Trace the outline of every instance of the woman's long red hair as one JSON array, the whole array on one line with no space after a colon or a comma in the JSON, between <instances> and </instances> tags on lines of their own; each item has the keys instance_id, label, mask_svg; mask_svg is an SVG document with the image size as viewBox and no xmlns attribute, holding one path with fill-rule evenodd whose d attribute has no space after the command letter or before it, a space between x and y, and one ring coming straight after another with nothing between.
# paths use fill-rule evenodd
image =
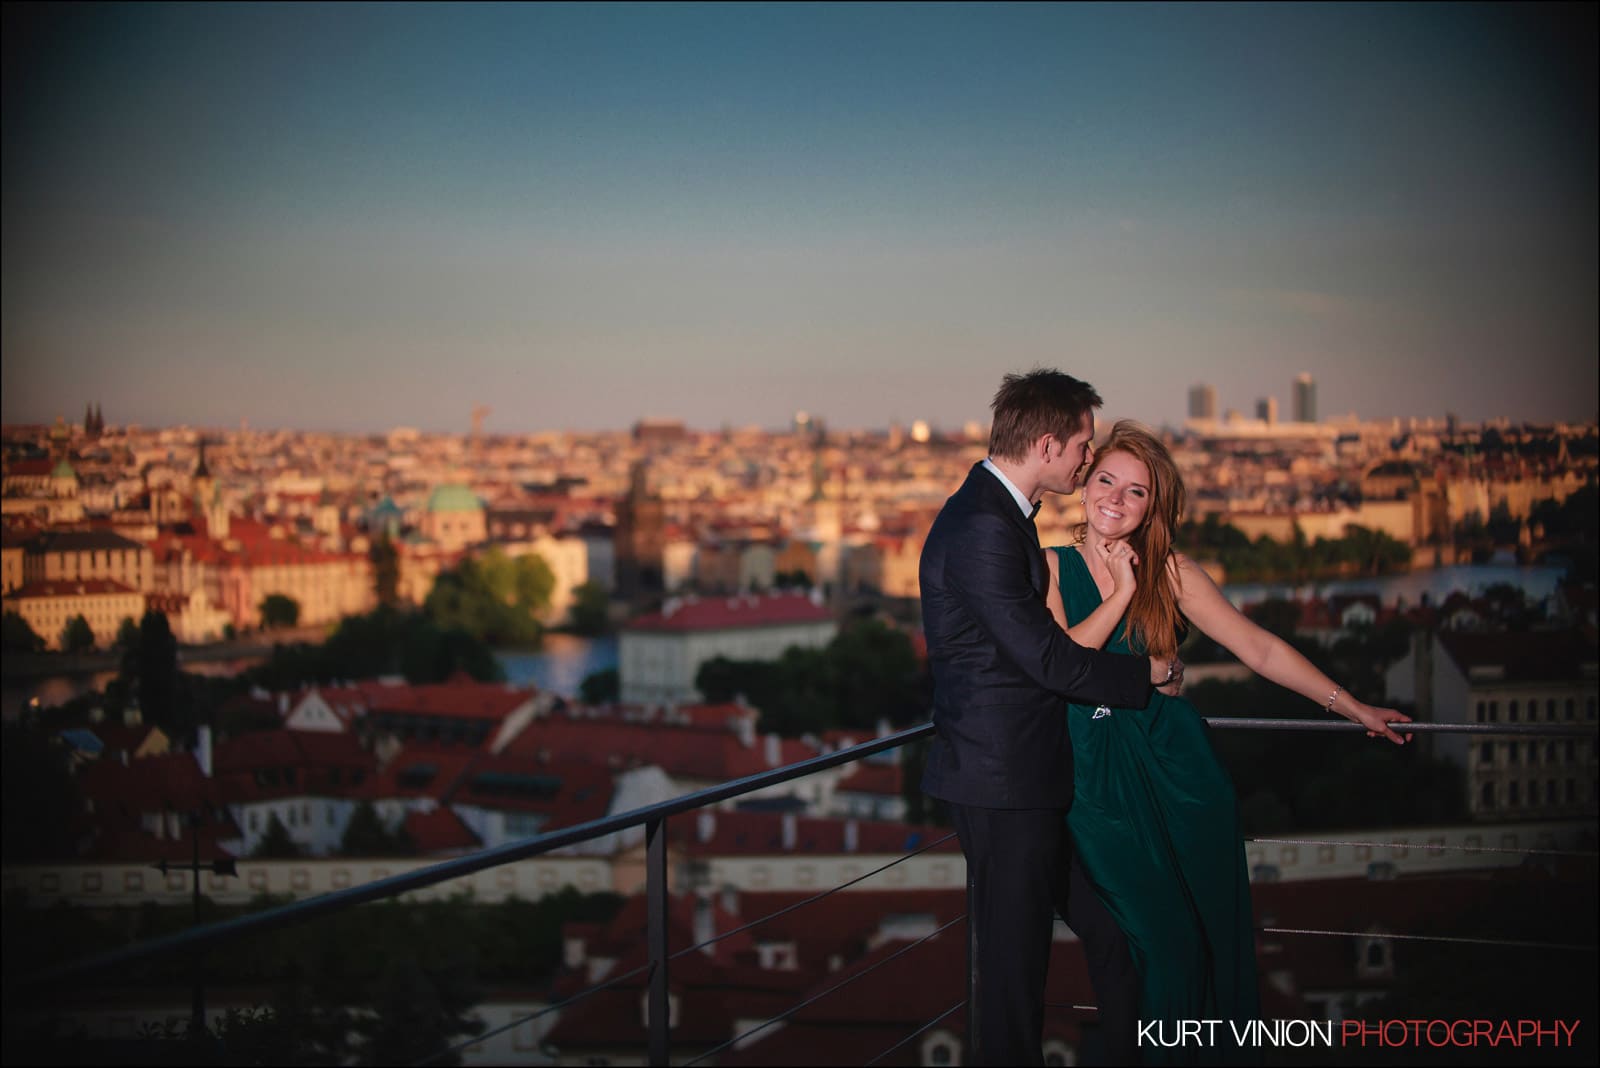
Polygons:
<instances>
[{"instance_id":1,"label":"woman's long red hair","mask_svg":"<svg viewBox=\"0 0 1600 1068\"><path fill-rule=\"evenodd\" d=\"M1127 613L1127 630L1132 648L1148 656L1173 658L1188 627L1176 601L1178 577L1173 556L1173 540L1185 505L1185 486L1169 450L1151 430L1133 420L1119 420L1106 443L1098 449L1085 485L1108 455L1121 452L1143 463L1150 476L1150 499L1144 522L1127 539L1140 558L1135 568L1136 589ZM1082 543L1087 532L1087 521L1076 530L1077 540Z\"/></svg>"}]
</instances>

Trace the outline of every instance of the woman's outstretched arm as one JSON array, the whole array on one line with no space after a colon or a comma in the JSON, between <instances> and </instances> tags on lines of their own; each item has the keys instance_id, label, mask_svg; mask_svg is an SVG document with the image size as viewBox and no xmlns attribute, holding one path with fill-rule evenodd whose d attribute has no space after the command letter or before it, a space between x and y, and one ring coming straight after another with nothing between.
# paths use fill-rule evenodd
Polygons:
<instances>
[{"instance_id":1,"label":"woman's outstretched arm","mask_svg":"<svg viewBox=\"0 0 1600 1068\"><path fill-rule=\"evenodd\" d=\"M1211 638L1230 650L1239 660L1257 674L1315 702L1321 706L1365 727L1370 736L1381 735L1398 745L1405 741L1390 724L1410 722L1410 718L1394 709L1370 706L1355 698L1282 639L1253 622L1233 607L1202 568L1180 554L1174 554L1177 562L1175 581L1179 606L1186 618Z\"/></svg>"}]
</instances>

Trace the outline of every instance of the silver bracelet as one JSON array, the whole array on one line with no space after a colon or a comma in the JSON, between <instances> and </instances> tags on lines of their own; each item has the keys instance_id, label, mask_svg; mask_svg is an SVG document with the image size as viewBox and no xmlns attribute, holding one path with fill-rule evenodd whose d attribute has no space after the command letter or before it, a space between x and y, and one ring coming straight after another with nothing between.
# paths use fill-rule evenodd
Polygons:
<instances>
[{"instance_id":1,"label":"silver bracelet","mask_svg":"<svg viewBox=\"0 0 1600 1068\"><path fill-rule=\"evenodd\" d=\"M1166 678L1156 688L1168 685L1173 679L1177 672L1177 658L1173 658L1169 660L1169 669Z\"/></svg>"},{"instance_id":2,"label":"silver bracelet","mask_svg":"<svg viewBox=\"0 0 1600 1068\"><path fill-rule=\"evenodd\" d=\"M1326 702L1326 709L1329 714L1334 714L1334 704L1338 696L1343 690L1342 686L1336 685Z\"/></svg>"}]
</instances>

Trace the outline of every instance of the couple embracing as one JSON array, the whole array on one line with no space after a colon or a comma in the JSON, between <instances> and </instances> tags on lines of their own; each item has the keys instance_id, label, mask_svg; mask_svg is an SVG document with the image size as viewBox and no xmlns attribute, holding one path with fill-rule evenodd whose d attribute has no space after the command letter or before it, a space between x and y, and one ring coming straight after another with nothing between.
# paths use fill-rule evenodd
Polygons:
<instances>
[{"instance_id":1,"label":"couple embracing","mask_svg":"<svg viewBox=\"0 0 1600 1068\"><path fill-rule=\"evenodd\" d=\"M1248 880L1232 785L1209 747L1202 720L1180 692L1184 668L1176 650L1189 624L1199 627L1253 670L1396 743L1400 712L1362 704L1292 649L1236 611L1204 572L1172 547L1185 493L1177 469L1161 440L1136 424L1121 422L1090 462L1098 395L1088 384L1054 370L1007 376L995 397L988 454L945 505L927 536L920 567L923 622L934 685L934 735L922 789L947 804L968 865L972 977L968 1046L975 1064L1042 1064L1043 995L1056 913L1081 937L1097 999L1104 1056L1109 1063L1136 1063L1175 1051L1137 1048L1140 1020L1255 1019L1258 1001ZM1083 489L1086 520L1075 545L1041 550L1033 519L1043 492L1070 494Z\"/></svg>"}]
</instances>

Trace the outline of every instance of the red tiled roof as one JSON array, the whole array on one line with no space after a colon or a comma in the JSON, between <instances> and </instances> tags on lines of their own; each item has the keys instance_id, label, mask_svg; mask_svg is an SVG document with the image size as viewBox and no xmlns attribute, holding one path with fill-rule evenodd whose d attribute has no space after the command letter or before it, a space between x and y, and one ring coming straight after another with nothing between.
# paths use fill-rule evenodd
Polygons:
<instances>
[{"instance_id":1,"label":"red tiled roof","mask_svg":"<svg viewBox=\"0 0 1600 1068\"><path fill-rule=\"evenodd\" d=\"M754 719L759 715L755 709L732 702L716 704L691 704L678 706L675 713L688 725L696 727L730 729L740 722Z\"/></svg>"},{"instance_id":2,"label":"red tiled roof","mask_svg":"<svg viewBox=\"0 0 1600 1068\"><path fill-rule=\"evenodd\" d=\"M501 720L536 696L534 688L520 688L501 683L484 683L462 677L437 684L395 686L362 685L369 711L451 718Z\"/></svg>"},{"instance_id":3,"label":"red tiled roof","mask_svg":"<svg viewBox=\"0 0 1600 1068\"><path fill-rule=\"evenodd\" d=\"M451 851L469 851L480 847L482 843L478 836L447 806L440 806L430 811L424 812L414 810L407 813L403 823L404 830L421 853L430 854Z\"/></svg>"},{"instance_id":4,"label":"red tiled roof","mask_svg":"<svg viewBox=\"0 0 1600 1068\"><path fill-rule=\"evenodd\" d=\"M726 598L689 598L668 609L631 620L626 626L626 630L676 632L738 629L804 623L820 623L832 621L834 617L828 609L813 603L807 594L743 595Z\"/></svg>"},{"instance_id":5,"label":"red tiled roof","mask_svg":"<svg viewBox=\"0 0 1600 1068\"><path fill-rule=\"evenodd\" d=\"M364 750L352 735L341 733L316 733L281 729L248 733L215 744L213 766L219 793L230 803L246 803L276 798L311 795L341 797L359 796L358 782L370 778L376 770L376 758Z\"/></svg>"},{"instance_id":6,"label":"red tiled roof","mask_svg":"<svg viewBox=\"0 0 1600 1068\"><path fill-rule=\"evenodd\" d=\"M777 763L769 763L766 738L759 736L749 748L728 730L621 722L610 718L594 720L553 716L534 721L508 743L504 752L556 761L587 761L617 770L655 764L674 777L709 782L727 781L818 755L816 748L800 740L782 739L777 746Z\"/></svg>"},{"instance_id":7,"label":"red tiled roof","mask_svg":"<svg viewBox=\"0 0 1600 1068\"><path fill-rule=\"evenodd\" d=\"M78 580L42 580L29 583L7 594L8 599L31 599L116 594L137 594L136 590L120 582L108 579L82 579Z\"/></svg>"},{"instance_id":8,"label":"red tiled roof","mask_svg":"<svg viewBox=\"0 0 1600 1068\"><path fill-rule=\"evenodd\" d=\"M174 811L185 812L216 807L219 795L216 783L204 777L194 756L186 752L174 752L132 761L126 766L117 761L96 761L84 767L81 778L83 795L94 803L96 822L101 823L123 811L136 823L139 813Z\"/></svg>"},{"instance_id":9,"label":"red tiled roof","mask_svg":"<svg viewBox=\"0 0 1600 1068\"><path fill-rule=\"evenodd\" d=\"M469 805L490 810L545 813L549 817L541 830L553 830L600 818L607 813L613 792L611 772L594 764L578 762L545 763L528 757L479 751L444 793L444 800L450 805Z\"/></svg>"}]
</instances>

